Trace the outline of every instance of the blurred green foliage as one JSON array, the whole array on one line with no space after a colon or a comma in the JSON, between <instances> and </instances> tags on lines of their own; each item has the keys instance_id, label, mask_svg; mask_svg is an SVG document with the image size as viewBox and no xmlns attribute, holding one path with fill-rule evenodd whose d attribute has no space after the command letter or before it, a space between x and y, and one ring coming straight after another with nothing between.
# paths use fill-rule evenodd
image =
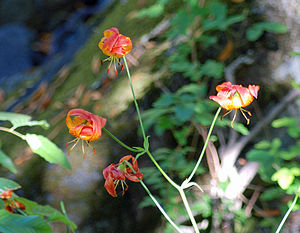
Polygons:
<instances>
[{"instance_id":1,"label":"blurred green foliage","mask_svg":"<svg viewBox=\"0 0 300 233\"><path fill-rule=\"evenodd\" d=\"M154 156L159 162L164 170L175 180L182 181L193 169L198 152L202 147L202 142L194 143L196 126L207 127L211 124L217 105L207 98L211 83L216 83L222 80L227 63L226 59L222 60L218 58L218 54L211 55L210 51L213 47L217 47L221 36L225 36L228 42L235 30L244 30L239 32L248 43L257 41L265 32L272 33L283 33L287 32L286 26L278 23L270 22L257 22L251 25L252 20L247 4L241 4L239 8L229 9L230 3L223 1L207 1L201 6L203 2L194 0L185 0L175 13L171 16L170 26L163 39L170 41L173 47L167 51L162 51L162 56L168 55L159 66L167 66L171 74L180 74L181 80L174 91L164 89L151 108L143 113L144 124L146 130L153 129L155 133L161 137L171 134L175 142L175 148L161 148L154 151ZM273 184L277 182L279 187L272 186L264 191L261 200L270 201L280 197L285 192L293 194L298 183L295 177L299 175L299 170L292 161L299 153L300 149L298 140L294 145L282 149L280 139L276 138L270 142L262 141L246 154L249 161L256 161L260 163L259 172L260 177L267 183ZM159 172L154 167L141 168L146 182L157 192L157 197L171 217L175 218L185 211L182 205L178 205L178 193L167 185ZM211 196L204 194L199 194L196 200L193 192L186 192L192 203L192 209L200 213L201 217L207 219L214 217L222 220L233 204L222 200L225 211L213 212L213 206ZM234 212L234 226L235 232L252 232L256 225L245 214L244 208ZM169 5L175 2L171 0L164 1L157 0L155 4L150 7L140 11L139 17L153 17L162 16ZM273 122L272 127L287 127L288 134L295 139L299 137L298 121L293 118L282 118ZM243 123L235 123L234 128L243 135L250 133ZM230 127L230 119L217 120L216 126L221 127ZM146 197L139 207L154 206L150 198ZM201 165L196 175L207 174L206 168ZM167 225L163 232L172 232L172 228Z\"/></svg>"}]
</instances>

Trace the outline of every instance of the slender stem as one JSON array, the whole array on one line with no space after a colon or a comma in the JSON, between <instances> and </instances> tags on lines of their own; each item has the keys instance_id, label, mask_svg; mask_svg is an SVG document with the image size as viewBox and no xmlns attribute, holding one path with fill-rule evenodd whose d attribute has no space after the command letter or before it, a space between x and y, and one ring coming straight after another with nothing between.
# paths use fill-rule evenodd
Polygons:
<instances>
[{"instance_id":1,"label":"slender stem","mask_svg":"<svg viewBox=\"0 0 300 233\"><path fill-rule=\"evenodd\" d=\"M154 164L157 168L162 174L169 183L178 190L180 189L180 186L175 183L163 170L156 161L150 152L147 150L146 152Z\"/></svg>"},{"instance_id":2,"label":"slender stem","mask_svg":"<svg viewBox=\"0 0 300 233\"><path fill-rule=\"evenodd\" d=\"M156 199L151 193L150 191L145 184L139 177L139 181L147 193L153 201L157 207L164 216L168 221L179 233L183 233L179 228L172 220L169 216L165 211L158 201ZM124 162L128 165L135 175L136 172L132 167L130 163L129 162L125 160Z\"/></svg>"},{"instance_id":3,"label":"slender stem","mask_svg":"<svg viewBox=\"0 0 300 233\"><path fill-rule=\"evenodd\" d=\"M218 116L221 110L221 107L219 107L216 113L210 128L204 145L198 160L192 172L188 178L184 181L186 185L191 179L192 179L195 173L199 166L202 159L207 146L213 129Z\"/></svg>"},{"instance_id":4,"label":"slender stem","mask_svg":"<svg viewBox=\"0 0 300 233\"><path fill-rule=\"evenodd\" d=\"M137 150L130 147L125 144L117 138L109 131L105 128L103 127L102 129L113 139L122 146L127 149L133 152L136 152L137 153L142 151L138 150Z\"/></svg>"},{"instance_id":5,"label":"slender stem","mask_svg":"<svg viewBox=\"0 0 300 233\"><path fill-rule=\"evenodd\" d=\"M285 222L292 210L296 203L300 193L300 188L299 188L297 193L294 199L292 204L281 221L279 226L278 227L275 233L279 233L281 230L281 229Z\"/></svg>"},{"instance_id":6,"label":"slender stem","mask_svg":"<svg viewBox=\"0 0 300 233\"><path fill-rule=\"evenodd\" d=\"M137 112L139 121L144 140L146 140L145 130L144 129L141 116L139 108L135 95L132 82L131 77L127 63L125 56L123 56L124 63L126 68L127 73L130 84L131 89L133 97L133 98Z\"/></svg>"},{"instance_id":7,"label":"slender stem","mask_svg":"<svg viewBox=\"0 0 300 233\"><path fill-rule=\"evenodd\" d=\"M192 223L193 227L195 231L195 233L200 233L199 228L198 230L197 224L194 217L188 202L186 196L182 187L181 186L178 190L180 194L182 199L187 212Z\"/></svg>"},{"instance_id":8,"label":"slender stem","mask_svg":"<svg viewBox=\"0 0 300 233\"><path fill-rule=\"evenodd\" d=\"M157 207L164 216L169 222L178 232L183 233L176 224L172 221L168 215L159 203L155 198L150 192L149 190L143 182L141 179L140 182L143 187L153 201Z\"/></svg>"},{"instance_id":9,"label":"slender stem","mask_svg":"<svg viewBox=\"0 0 300 233\"><path fill-rule=\"evenodd\" d=\"M13 130L14 129L10 129L5 127L0 127L0 130L3 131L8 132L17 136L24 140L26 140L26 136L18 132Z\"/></svg>"}]
</instances>

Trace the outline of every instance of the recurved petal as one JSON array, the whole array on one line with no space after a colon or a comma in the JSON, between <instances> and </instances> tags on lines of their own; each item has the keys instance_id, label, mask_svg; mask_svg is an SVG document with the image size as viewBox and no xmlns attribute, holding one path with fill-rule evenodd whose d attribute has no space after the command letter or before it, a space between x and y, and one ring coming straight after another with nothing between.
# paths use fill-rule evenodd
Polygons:
<instances>
[{"instance_id":1,"label":"recurved petal","mask_svg":"<svg viewBox=\"0 0 300 233\"><path fill-rule=\"evenodd\" d=\"M258 92L260 88L260 86L254 85L249 85L248 88L250 92L253 97L257 98Z\"/></svg>"},{"instance_id":2,"label":"recurved petal","mask_svg":"<svg viewBox=\"0 0 300 233\"><path fill-rule=\"evenodd\" d=\"M225 82L221 84L216 87L216 89L218 92L221 91L228 91L232 90L233 86L231 83L232 82Z\"/></svg>"},{"instance_id":3,"label":"recurved petal","mask_svg":"<svg viewBox=\"0 0 300 233\"><path fill-rule=\"evenodd\" d=\"M107 176L104 186L109 194L114 197L118 197L117 196L116 192L113 178L109 175L110 176Z\"/></svg>"}]
</instances>

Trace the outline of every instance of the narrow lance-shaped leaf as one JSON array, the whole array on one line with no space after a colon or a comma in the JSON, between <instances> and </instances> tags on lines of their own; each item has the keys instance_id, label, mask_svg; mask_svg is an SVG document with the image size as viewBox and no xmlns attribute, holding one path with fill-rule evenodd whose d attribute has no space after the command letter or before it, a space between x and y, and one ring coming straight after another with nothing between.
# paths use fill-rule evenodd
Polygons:
<instances>
[{"instance_id":1,"label":"narrow lance-shaped leaf","mask_svg":"<svg viewBox=\"0 0 300 233\"><path fill-rule=\"evenodd\" d=\"M2 191L15 190L21 188L21 186L15 182L11 180L4 178L0 178L0 193L4 192Z\"/></svg>"},{"instance_id":2,"label":"narrow lance-shaped leaf","mask_svg":"<svg viewBox=\"0 0 300 233\"><path fill-rule=\"evenodd\" d=\"M77 227L71 220L59 211L55 209L48 205L40 205L37 203L33 201L23 198L18 197L16 200L21 202L22 203L26 206L26 213L30 215L38 215L42 217L47 217L48 221L50 222L59 221L64 223L72 229L73 232Z\"/></svg>"},{"instance_id":3,"label":"narrow lance-shaped leaf","mask_svg":"<svg viewBox=\"0 0 300 233\"><path fill-rule=\"evenodd\" d=\"M71 169L71 166L68 161L65 155L62 151L62 150L57 147L54 143L47 138L41 135L31 134L26 134L26 140L33 152L39 155L47 161L51 163L54 163L59 164L65 167L66 168Z\"/></svg>"},{"instance_id":4,"label":"narrow lance-shaped leaf","mask_svg":"<svg viewBox=\"0 0 300 233\"><path fill-rule=\"evenodd\" d=\"M10 157L8 157L0 148L0 164L5 167L10 171L11 171L11 172L16 174L17 172L17 170L13 162Z\"/></svg>"},{"instance_id":5,"label":"narrow lance-shaped leaf","mask_svg":"<svg viewBox=\"0 0 300 233\"><path fill-rule=\"evenodd\" d=\"M23 126L30 126L39 125L43 127L44 128L48 128L49 126L49 125L45 120L39 121L31 121L31 116L23 114L8 112L0 112L0 120L3 121L10 121L13 126L15 128Z\"/></svg>"},{"instance_id":6,"label":"narrow lance-shaped leaf","mask_svg":"<svg viewBox=\"0 0 300 233\"><path fill-rule=\"evenodd\" d=\"M17 214L12 214L5 210L0 210L0 232L5 233L13 233L17 232L28 233L49 233L53 232L51 228L45 220L44 220L39 216L25 216Z\"/></svg>"}]
</instances>

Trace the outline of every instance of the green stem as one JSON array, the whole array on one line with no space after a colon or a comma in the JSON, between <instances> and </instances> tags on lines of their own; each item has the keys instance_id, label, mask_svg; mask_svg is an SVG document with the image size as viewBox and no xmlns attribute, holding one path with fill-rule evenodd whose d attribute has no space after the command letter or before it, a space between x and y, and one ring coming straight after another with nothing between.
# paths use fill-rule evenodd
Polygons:
<instances>
[{"instance_id":1,"label":"green stem","mask_svg":"<svg viewBox=\"0 0 300 233\"><path fill-rule=\"evenodd\" d=\"M18 133L20 132L15 131L12 129L11 129L4 127L0 127L0 130L3 131L8 132L15 135L16 136L20 137L21 139L26 140L26 136L22 134Z\"/></svg>"},{"instance_id":2,"label":"green stem","mask_svg":"<svg viewBox=\"0 0 300 233\"><path fill-rule=\"evenodd\" d=\"M163 208L153 195L152 195L150 191L145 184L139 177L139 181L147 193L153 201L157 207L164 216L168 221L179 233L183 233L179 228L171 219L168 214L167 214ZM132 168L131 164L127 161L124 161L130 168L135 175L136 171Z\"/></svg>"},{"instance_id":3,"label":"green stem","mask_svg":"<svg viewBox=\"0 0 300 233\"><path fill-rule=\"evenodd\" d=\"M192 223L193 227L195 231L195 233L200 233L199 228L198 230L197 224L194 217L188 202L186 196L182 187L181 186L178 190L180 194L182 199L187 212Z\"/></svg>"},{"instance_id":4,"label":"green stem","mask_svg":"<svg viewBox=\"0 0 300 233\"><path fill-rule=\"evenodd\" d=\"M150 152L147 150L146 152L154 164L161 173L170 184L178 190L180 189L180 186L175 183L163 170L159 165Z\"/></svg>"},{"instance_id":5,"label":"green stem","mask_svg":"<svg viewBox=\"0 0 300 233\"><path fill-rule=\"evenodd\" d=\"M296 203L300 193L300 188L299 188L295 197L292 204L281 221L280 224L277 229L275 233L279 233L289 215L294 207Z\"/></svg>"},{"instance_id":6,"label":"green stem","mask_svg":"<svg viewBox=\"0 0 300 233\"><path fill-rule=\"evenodd\" d=\"M221 110L221 107L219 107L216 113L210 128L204 145L198 160L192 172L188 178L183 182L186 184L190 182L190 181L193 177L195 173L199 166L202 159L207 146L213 129L218 116Z\"/></svg>"},{"instance_id":7,"label":"green stem","mask_svg":"<svg viewBox=\"0 0 300 233\"><path fill-rule=\"evenodd\" d=\"M103 127L102 129L113 139L122 146L130 151L138 153L138 152L142 152L139 150L137 150L130 147L125 144L117 138L109 131L105 128Z\"/></svg>"},{"instance_id":8,"label":"green stem","mask_svg":"<svg viewBox=\"0 0 300 233\"><path fill-rule=\"evenodd\" d=\"M130 84L131 90L133 97L133 98L137 112L139 121L144 140L146 140L145 130L144 129L141 116L139 108L135 95L132 82L131 77L127 63L125 56L123 56L124 63L126 68L127 73Z\"/></svg>"}]
</instances>

